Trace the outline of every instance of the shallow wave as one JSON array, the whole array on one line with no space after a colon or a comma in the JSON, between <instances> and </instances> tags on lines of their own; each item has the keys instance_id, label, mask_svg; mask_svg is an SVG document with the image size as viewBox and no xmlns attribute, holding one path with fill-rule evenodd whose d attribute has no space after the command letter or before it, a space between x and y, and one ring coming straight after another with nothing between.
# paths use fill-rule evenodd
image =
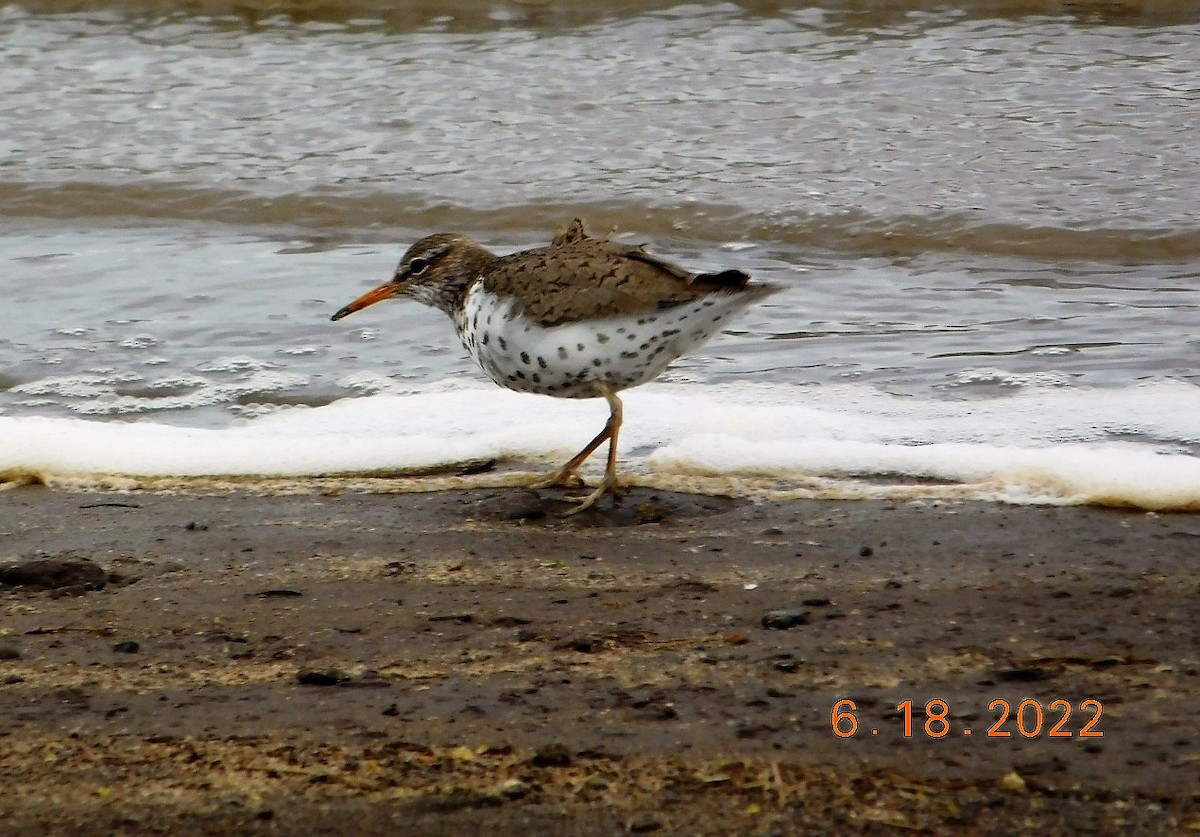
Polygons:
<instances>
[{"instance_id":1,"label":"shallow wave","mask_svg":"<svg viewBox=\"0 0 1200 837\"><path fill-rule=\"evenodd\" d=\"M492 238L520 240L537 239L574 216L589 219L596 231L625 230L667 238L685 235L690 241L718 245L754 244L781 245L816 252L855 256L897 256L928 252L1003 255L1047 261L1076 259L1127 264L1182 263L1200 258L1200 229L1060 228L990 223L965 213L922 216L877 217L861 212L773 216L770 212L750 212L735 207L694 203L661 207L611 201L544 203L483 210L431 202L422 195L393 193L263 195L250 190L219 189L183 184L112 184L88 182L49 185L33 183L0 182L0 216L12 218L113 221L152 225L170 221L222 223L268 235L314 236L328 243L397 241L397 229L417 234L438 230L452 230Z\"/></svg>"},{"instance_id":2,"label":"shallow wave","mask_svg":"<svg viewBox=\"0 0 1200 837\"><path fill-rule=\"evenodd\" d=\"M231 17L248 21L279 16L308 21L385 23L396 28L414 28L450 19L460 26L483 29L516 24L527 26L579 26L605 19L660 13L671 14L677 7L692 15L702 8L696 5L681 6L678 0L613 0L602 5L584 0L510 0L501 3L484 0L227 0L25 0L10 7L10 14L103 14L134 18L180 15ZM1067 16L1110 25L1158 25L1195 20L1198 12L1175 0L957 0L954 11L984 17ZM945 11L944 0L826 0L818 8L791 11L772 0L740 0L735 4L720 4L721 10L736 8L748 14L770 17L804 14L821 16L832 14L867 25L882 25L906 18L917 12Z\"/></svg>"}]
</instances>

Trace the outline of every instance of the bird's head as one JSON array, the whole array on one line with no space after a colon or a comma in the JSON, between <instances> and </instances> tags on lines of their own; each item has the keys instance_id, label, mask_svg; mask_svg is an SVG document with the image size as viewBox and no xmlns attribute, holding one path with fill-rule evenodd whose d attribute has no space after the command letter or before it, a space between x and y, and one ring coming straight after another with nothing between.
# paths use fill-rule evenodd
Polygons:
<instances>
[{"instance_id":1,"label":"bird's head","mask_svg":"<svg viewBox=\"0 0 1200 837\"><path fill-rule=\"evenodd\" d=\"M440 233L423 238L411 246L401 260L391 280L362 295L335 313L331 319L335 321L380 301L394 297L407 297L450 314L460 302L468 287L486 268L495 256L467 237L449 233Z\"/></svg>"}]
</instances>

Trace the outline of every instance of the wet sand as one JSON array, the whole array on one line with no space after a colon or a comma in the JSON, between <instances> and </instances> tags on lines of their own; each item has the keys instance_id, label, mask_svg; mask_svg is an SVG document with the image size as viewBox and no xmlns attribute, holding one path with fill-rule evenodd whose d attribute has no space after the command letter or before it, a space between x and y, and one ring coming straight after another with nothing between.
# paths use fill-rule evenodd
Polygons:
<instances>
[{"instance_id":1,"label":"wet sand","mask_svg":"<svg viewBox=\"0 0 1200 837\"><path fill-rule=\"evenodd\" d=\"M87 493L26 487L0 492L0 565L41 558L90 559L109 576L102 589L0 587L0 833L124 833L717 834L974 833L1176 833L1200 827L1200 653L1197 643L1200 517L1084 508L1030 508L978 503L760 502L635 490L623 503L564 520L552 493L480 490L385 496L334 491L286 496ZM853 735L835 735L830 713L842 699L855 703ZM912 704L911 738L896 706Z\"/></svg>"}]
</instances>

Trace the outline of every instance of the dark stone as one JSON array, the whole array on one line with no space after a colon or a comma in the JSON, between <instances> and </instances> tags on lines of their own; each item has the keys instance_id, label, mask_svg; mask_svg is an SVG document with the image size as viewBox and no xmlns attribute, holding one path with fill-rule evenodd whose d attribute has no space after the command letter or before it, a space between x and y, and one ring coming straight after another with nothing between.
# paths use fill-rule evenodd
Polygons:
<instances>
[{"instance_id":1,"label":"dark stone","mask_svg":"<svg viewBox=\"0 0 1200 837\"><path fill-rule=\"evenodd\" d=\"M4 645L0 647L0 661L16 660L21 658L20 652L15 646Z\"/></svg>"},{"instance_id":2,"label":"dark stone","mask_svg":"<svg viewBox=\"0 0 1200 837\"><path fill-rule=\"evenodd\" d=\"M598 649L601 644L600 640L594 637L586 636L580 636L566 641L558 646L562 650L570 650L582 653L590 653Z\"/></svg>"},{"instance_id":3,"label":"dark stone","mask_svg":"<svg viewBox=\"0 0 1200 837\"><path fill-rule=\"evenodd\" d=\"M634 834L649 833L661 829L664 825L664 821L661 815L653 813L644 813L633 816L627 823L627 831Z\"/></svg>"},{"instance_id":4,"label":"dark stone","mask_svg":"<svg viewBox=\"0 0 1200 837\"><path fill-rule=\"evenodd\" d=\"M502 627L516 627L531 624L533 620L523 617L508 615L499 615L492 619L492 625Z\"/></svg>"},{"instance_id":5,"label":"dark stone","mask_svg":"<svg viewBox=\"0 0 1200 837\"><path fill-rule=\"evenodd\" d=\"M998 680L1006 682L1034 682L1049 679L1053 673L1040 666L1023 666L996 670L992 673Z\"/></svg>"},{"instance_id":6,"label":"dark stone","mask_svg":"<svg viewBox=\"0 0 1200 837\"><path fill-rule=\"evenodd\" d=\"M102 589L107 582L107 574L99 565L87 559L69 558L42 558L29 560L16 564L0 567L0 584L33 587L44 589L54 589L68 587L81 587L94 590Z\"/></svg>"},{"instance_id":7,"label":"dark stone","mask_svg":"<svg viewBox=\"0 0 1200 837\"><path fill-rule=\"evenodd\" d=\"M538 767L567 767L572 763L572 757L570 751L563 745L559 743L552 743L544 746L535 753L531 760L531 764Z\"/></svg>"},{"instance_id":8,"label":"dark stone","mask_svg":"<svg viewBox=\"0 0 1200 837\"><path fill-rule=\"evenodd\" d=\"M766 613L762 618L762 627L769 629L784 630L808 623L809 611L799 610L776 610Z\"/></svg>"},{"instance_id":9,"label":"dark stone","mask_svg":"<svg viewBox=\"0 0 1200 837\"><path fill-rule=\"evenodd\" d=\"M864 558L873 556L873 549L869 546L862 546L859 551L859 556Z\"/></svg>"},{"instance_id":10,"label":"dark stone","mask_svg":"<svg viewBox=\"0 0 1200 837\"><path fill-rule=\"evenodd\" d=\"M405 807L412 811L421 813L442 814L468 809L501 805L506 800L498 794L455 789L447 793L437 793L415 798L406 803Z\"/></svg>"},{"instance_id":11,"label":"dark stone","mask_svg":"<svg viewBox=\"0 0 1200 837\"><path fill-rule=\"evenodd\" d=\"M809 607L819 607L831 605L831 600L827 597L815 597L802 600L802 604Z\"/></svg>"},{"instance_id":12,"label":"dark stone","mask_svg":"<svg viewBox=\"0 0 1200 837\"><path fill-rule=\"evenodd\" d=\"M140 646L138 642L134 641L122 641L113 645L112 650L118 653L127 653L131 654L140 652Z\"/></svg>"},{"instance_id":13,"label":"dark stone","mask_svg":"<svg viewBox=\"0 0 1200 837\"><path fill-rule=\"evenodd\" d=\"M324 671L308 670L301 670L297 675L297 682L302 685L321 686L331 686L338 685L348 680L347 676L343 673L334 669Z\"/></svg>"},{"instance_id":14,"label":"dark stone","mask_svg":"<svg viewBox=\"0 0 1200 837\"><path fill-rule=\"evenodd\" d=\"M546 510L540 497L536 492L528 489L515 491L507 491L488 496L474 503L471 508L471 516L477 519L490 520L531 520L545 518Z\"/></svg>"},{"instance_id":15,"label":"dark stone","mask_svg":"<svg viewBox=\"0 0 1200 837\"><path fill-rule=\"evenodd\" d=\"M653 500L639 504L634 510L634 525L641 525L659 523L665 520L670 516L672 508Z\"/></svg>"},{"instance_id":16,"label":"dark stone","mask_svg":"<svg viewBox=\"0 0 1200 837\"><path fill-rule=\"evenodd\" d=\"M253 594L260 598L293 598L302 597L303 593L299 591L290 589L268 589Z\"/></svg>"}]
</instances>

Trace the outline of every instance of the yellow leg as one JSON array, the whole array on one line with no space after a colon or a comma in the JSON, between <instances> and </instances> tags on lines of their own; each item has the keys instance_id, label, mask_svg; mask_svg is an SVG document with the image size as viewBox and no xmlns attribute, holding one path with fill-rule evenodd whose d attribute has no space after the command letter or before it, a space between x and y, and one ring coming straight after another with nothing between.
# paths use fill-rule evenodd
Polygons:
<instances>
[{"instance_id":1,"label":"yellow leg","mask_svg":"<svg viewBox=\"0 0 1200 837\"><path fill-rule=\"evenodd\" d=\"M583 483L576 473L578 469L606 440L609 444L605 474L601 485L566 514L575 514L591 506L605 494L618 494L616 469L618 436L623 420L623 405L614 391L606 383L598 382L594 385L610 406L610 415L603 429L577 454L558 471L531 484L532 489L554 486L573 486Z\"/></svg>"}]
</instances>

